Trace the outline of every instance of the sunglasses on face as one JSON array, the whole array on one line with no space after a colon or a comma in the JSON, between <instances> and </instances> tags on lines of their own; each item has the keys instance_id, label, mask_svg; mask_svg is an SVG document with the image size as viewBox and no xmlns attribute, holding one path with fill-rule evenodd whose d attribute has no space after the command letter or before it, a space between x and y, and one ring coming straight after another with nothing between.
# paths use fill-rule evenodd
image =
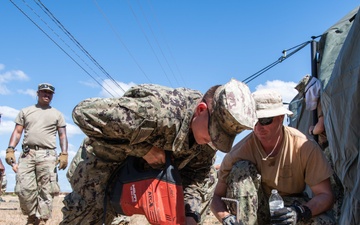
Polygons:
<instances>
[{"instance_id":1,"label":"sunglasses on face","mask_svg":"<svg viewBox=\"0 0 360 225\"><path fill-rule=\"evenodd\" d=\"M258 119L258 123L263 126L269 125L273 122L273 118L275 117L269 117L267 118L260 118Z\"/></svg>"}]
</instances>

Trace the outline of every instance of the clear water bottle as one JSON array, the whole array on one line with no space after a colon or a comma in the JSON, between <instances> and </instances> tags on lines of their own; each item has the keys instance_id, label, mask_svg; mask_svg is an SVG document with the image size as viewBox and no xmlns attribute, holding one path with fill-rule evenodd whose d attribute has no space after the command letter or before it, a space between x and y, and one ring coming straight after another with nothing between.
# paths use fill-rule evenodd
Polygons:
<instances>
[{"instance_id":1,"label":"clear water bottle","mask_svg":"<svg viewBox=\"0 0 360 225\"><path fill-rule=\"evenodd\" d=\"M284 208L284 202L282 198L276 189L273 189L271 193L271 195L269 199L269 203L270 213L272 216L274 211L279 209Z\"/></svg>"}]
</instances>

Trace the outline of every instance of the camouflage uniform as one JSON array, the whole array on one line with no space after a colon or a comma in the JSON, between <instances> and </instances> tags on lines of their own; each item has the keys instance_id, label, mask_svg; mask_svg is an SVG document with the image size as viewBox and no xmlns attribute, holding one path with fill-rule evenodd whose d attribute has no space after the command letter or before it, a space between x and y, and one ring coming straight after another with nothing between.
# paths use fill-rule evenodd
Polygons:
<instances>
[{"instance_id":1,"label":"camouflage uniform","mask_svg":"<svg viewBox=\"0 0 360 225\"><path fill-rule=\"evenodd\" d=\"M190 131L190 126L196 106L202 99L200 92L184 88L173 89L157 85L146 84L133 87L120 98L98 99L88 99L76 106L73 112L73 118L75 122L88 136L78 154L83 160L77 160L78 165L69 167L74 175L69 176L73 191L65 197L62 211L64 215L62 224L102 224L104 209L104 191L111 174L128 155L142 157L154 146L161 149L173 151L174 162L179 170L183 183L186 212L193 211L202 214L202 221L204 220L216 181L215 169L211 169L214 162L216 151L208 145L200 145L196 143ZM243 108L249 112L242 117L252 125L243 126L244 123L231 122L231 130L235 130L239 134L243 129L252 127L255 122L254 102L252 98L250 103L247 102L251 92L247 92L245 97L241 103ZM110 224L116 214L108 203L105 224ZM223 124L232 121L224 117ZM215 137L221 140L221 135ZM232 103L231 99L227 100Z\"/></svg>"},{"instance_id":2,"label":"camouflage uniform","mask_svg":"<svg viewBox=\"0 0 360 225\"><path fill-rule=\"evenodd\" d=\"M0 193L0 201L4 201L1 197L1 195L5 194L6 190L7 181L6 177L5 168L2 163L1 158L0 161L0 183L1 187L0 188L1 188ZM1 117L1 113L0 115Z\"/></svg>"},{"instance_id":3,"label":"camouflage uniform","mask_svg":"<svg viewBox=\"0 0 360 225\"><path fill-rule=\"evenodd\" d=\"M58 195L60 190L57 180L57 172L56 168L57 158L56 151L53 149L40 150L30 149L29 153L21 153L18 163L19 167L18 168L19 173L17 173L16 180L15 191L19 198L21 210L24 215L33 215L35 214L44 219L48 219L51 217L52 209L52 203L54 196ZM33 193L41 193L41 197ZM39 185L41 187L40 191Z\"/></svg>"},{"instance_id":4,"label":"camouflage uniform","mask_svg":"<svg viewBox=\"0 0 360 225\"><path fill-rule=\"evenodd\" d=\"M263 190L261 186L261 176L258 172L255 165L249 161L245 160L241 160L234 164L232 169L227 179L227 183L228 187L227 192L227 198L235 199L239 201L240 214L239 218L241 222L240 224L257 224L261 225L270 223L270 218L268 198ZM335 223L330 211L314 217L312 217L310 221L306 223L308 225L334 225ZM304 192L304 196L283 196L284 205L289 207L296 202L303 204L310 200ZM236 205L234 202L224 201L232 214L237 215ZM296 224L305 224L301 221Z\"/></svg>"}]
</instances>

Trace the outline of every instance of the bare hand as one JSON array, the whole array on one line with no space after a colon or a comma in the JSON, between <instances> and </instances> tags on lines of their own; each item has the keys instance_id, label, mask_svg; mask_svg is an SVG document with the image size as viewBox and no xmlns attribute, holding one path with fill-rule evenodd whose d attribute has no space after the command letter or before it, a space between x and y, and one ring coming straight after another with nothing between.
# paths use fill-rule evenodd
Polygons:
<instances>
[{"instance_id":1,"label":"bare hand","mask_svg":"<svg viewBox=\"0 0 360 225\"><path fill-rule=\"evenodd\" d=\"M157 147L153 146L149 152L145 155L144 154L143 158L151 167L156 168L160 166L165 164L165 154L164 150L161 149Z\"/></svg>"},{"instance_id":2,"label":"bare hand","mask_svg":"<svg viewBox=\"0 0 360 225\"><path fill-rule=\"evenodd\" d=\"M13 165L12 163L12 168L15 173L17 173L18 169L18 164L14 163Z\"/></svg>"}]
</instances>

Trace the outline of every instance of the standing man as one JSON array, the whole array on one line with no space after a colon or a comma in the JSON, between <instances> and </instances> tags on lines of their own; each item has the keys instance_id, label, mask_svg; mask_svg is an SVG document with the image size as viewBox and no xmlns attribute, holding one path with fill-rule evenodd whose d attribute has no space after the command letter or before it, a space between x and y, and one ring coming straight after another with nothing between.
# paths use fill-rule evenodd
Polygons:
<instances>
[{"instance_id":1,"label":"standing man","mask_svg":"<svg viewBox=\"0 0 360 225\"><path fill-rule=\"evenodd\" d=\"M212 213L225 225L252 224L269 224L271 219L271 224L335 224L332 218L325 212L332 208L334 199L330 184L330 177L333 173L331 167L321 149L314 141L307 139L305 135L294 128L283 126L284 115L292 115L292 112L284 108L281 95L274 90L261 90L253 93L256 104L256 111L258 119L253 132L237 143L224 158L220 167L218 180L211 205ZM285 203L285 208L277 211L270 217L268 200L272 189L277 189ZM304 194L306 184L310 187L313 194L311 199ZM239 208L231 201L223 201L222 196L239 201Z\"/></svg>"},{"instance_id":2,"label":"standing man","mask_svg":"<svg viewBox=\"0 0 360 225\"><path fill-rule=\"evenodd\" d=\"M129 156L142 157L151 167L158 167L165 164L165 150L172 151L174 163L178 169L181 177L184 193L186 224L193 225L202 222L207 211L216 179L216 174L212 167L215 160L216 148L226 153L230 150L236 135L245 129L252 129L256 121L255 104L248 87L243 83L233 79L226 84L214 86L207 91L204 96L200 92L185 88L172 88L151 84L138 85L131 88L121 98L89 99L83 101L76 106L73 111L73 120L87 136L78 154L83 159L74 161L69 170L74 172L69 176L73 192L65 197L62 211L64 215L62 225L70 224L74 225L85 224L99 225L103 223L105 189L110 176L115 169ZM116 214L108 204L105 224L110 224Z\"/></svg>"},{"instance_id":3,"label":"standing man","mask_svg":"<svg viewBox=\"0 0 360 225\"><path fill-rule=\"evenodd\" d=\"M45 83L39 84L37 93L38 99L37 104L25 108L20 111L15 120L16 125L9 141L9 146L6 151L6 161L13 169L17 173L15 191L19 197L20 205L23 214L28 216L27 223L29 225L35 224L44 225L51 216L52 210L52 203L54 196L58 194L60 190L57 180L57 173L56 166L59 162L59 170L67 168L68 154L67 152L68 146L66 131L66 124L63 116L58 110L50 106L51 101L55 92L55 88L51 84ZM21 137L24 130L24 136L22 146L22 151L17 165L14 153L15 149ZM58 132L61 152L57 158L56 149L56 132Z\"/></svg>"}]
</instances>

